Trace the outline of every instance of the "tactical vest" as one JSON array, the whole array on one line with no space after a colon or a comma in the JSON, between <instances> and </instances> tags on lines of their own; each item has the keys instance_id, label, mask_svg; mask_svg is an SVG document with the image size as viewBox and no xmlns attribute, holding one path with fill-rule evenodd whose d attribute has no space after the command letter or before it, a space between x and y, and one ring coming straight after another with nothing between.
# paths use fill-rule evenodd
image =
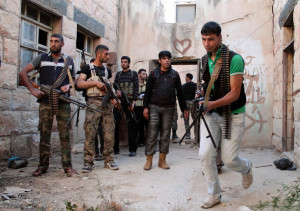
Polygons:
<instances>
[{"instance_id":1,"label":"tactical vest","mask_svg":"<svg viewBox=\"0 0 300 211\"><path fill-rule=\"evenodd\" d=\"M143 105L143 99L140 99L141 94L144 94L146 89L146 80L141 87L140 83L139 85L138 98L137 98L135 106L137 106L142 107Z\"/></svg>"},{"instance_id":2,"label":"tactical vest","mask_svg":"<svg viewBox=\"0 0 300 211\"><path fill-rule=\"evenodd\" d=\"M131 69L131 81L125 82L118 82L119 85L122 90L127 96L129 100L132 100L133 98L134 87L133 78L133 72ZM121 76L121 75L123 72L122 71L117 73L116 77L118 80Z\"/></svg>"},{"instance_id":3,"label":"tactical vest","mask_svg":"<svg viewBox=\"0 0 300 211\"><path fill-rule=\"evenodd\" d=\"M40 84L43 84L52 86L56 81L60 75L63 69L64 65L64 59L65 55L63 53L61 58L59 58L56 62L54 59L51 55L51 53L42 53L41 56L41 61L39 70L40 76ZM47 103L48 105L49 101L48 96L44 95L42 98L38 99L39 104L40 103ZM59 89L61 87L70 83L68 77L66 77L63 81L61 85L56 89ZM70 65L68 69L73 70L72 65ZM65 103L66 102L60 100L59 102Z\"/></svg>"},{"instance_id":4,"label":"tactical vest","mask_svg":"<svg viewBox=\"0 0 300 211\"><path fill-rule=\"evenodd\" d=\"M210 80L210 76L208 64L208 56L206 53L206 55L202 57L202 67L206 69L202 69L202 71L203 79L205 83L203 84L204 92L206 92L207 87ZM210 100L213 101L217 100L223 97L221 94L221 90L224 85L225 87L225 84L221 84L221 77L218 77L214 84L214 88L211 92L211 96ZM233 111L245 105L246 103L246 97L244 89L244 83L242 83L239 99L234 102L230 104L231 108L231 111ZM229 64L231 64L232 58L236 55L238 54L233 51L229 51ZM222 107L218 108L217 109L218 113L222 114ZM227 94L229 92L228 90Z\"/></svg>"}]
</instances>

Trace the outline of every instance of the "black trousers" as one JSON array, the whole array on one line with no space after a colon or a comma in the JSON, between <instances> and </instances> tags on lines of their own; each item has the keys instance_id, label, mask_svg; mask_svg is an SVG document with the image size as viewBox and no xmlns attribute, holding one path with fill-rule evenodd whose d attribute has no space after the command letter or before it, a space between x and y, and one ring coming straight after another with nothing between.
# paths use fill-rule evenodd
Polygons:
<instances>
[{"instance_id":1,"label":"black trousers","mask_svg":"<svg viewBox=\"0 0 300 211\"><path fill-rule=\"evenodd\" d=\"M136 152L137 148L137 141L136 143L137 134L136 123L130 118L130 114L127 109L122 108L126 116L128 129L128 138L129 152ZM119 146L119 132L120 124L122 117L118 109L114 109L113 114L114 112L115 124L115 136L114 151L115 153L120 151ZM122 106L123 108L123 105Z\"/></svg>"},{"instance_id":2,"label":"black trousers","mask_svg":"<svg viewBox=\"0 0 300 211\"><path fill-rule=\"evenodd\" d=\"M137 144L140 145L144 145L146 141L145 132L145 126L146 128L146 132L148 129L148 121L144 118L143 113L144 108L140 106L134 108L134 110L138 121L137 130L138 128L138 133Z\"/></svg>"}]
</instances>

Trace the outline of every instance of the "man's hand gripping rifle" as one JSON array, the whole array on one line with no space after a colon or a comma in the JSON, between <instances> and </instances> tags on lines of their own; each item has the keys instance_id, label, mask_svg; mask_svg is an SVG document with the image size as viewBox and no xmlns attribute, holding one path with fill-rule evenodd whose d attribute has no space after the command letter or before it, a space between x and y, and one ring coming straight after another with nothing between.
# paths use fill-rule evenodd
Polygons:
<instances>
[{"instance_id":1,"label":"man's hand gripping rifle","mask_svg":"<svg viewBox=\"0 0 300 211\"><path fill-rule=\"evenodd\" d=\"M95 111L102 113L102 111L89 106L84 103L81 102L73 99L69 97L64 95L61 90L56 89L52 89L55 91L59 93L59 99L60 99L68 103L72 103L82 108L89 108ZM42 84L39 88L39 89L47 95L49 95L51 91L51 86ZM74 113L67 124L68 126L71 119L75 116L76 112L74 112Z\"/></svg>"},{"instance_id":2,"label":"man's hand gripping rifle","mask_svg":"<svg viewBox=\"0 0 300 211\"><path fill-rule=\"evenodd\" d=\"M200 97L195 99L194 100L194 104L197 109L196 110L197 114L198 113L196 118L195 119L189 127L184 135L179 142L179 144L181 144L185 137L191 129L196 123L199 118L202 118L203 121L207 130L209 135L206 137L209 138L210 136L213 145L214 145L215 148L217 148L210 130L204 117L204 114L207 108L203 106L203 103L200 104L200 102L204 101L204 97Z\"/></svg>"}]
</instances>

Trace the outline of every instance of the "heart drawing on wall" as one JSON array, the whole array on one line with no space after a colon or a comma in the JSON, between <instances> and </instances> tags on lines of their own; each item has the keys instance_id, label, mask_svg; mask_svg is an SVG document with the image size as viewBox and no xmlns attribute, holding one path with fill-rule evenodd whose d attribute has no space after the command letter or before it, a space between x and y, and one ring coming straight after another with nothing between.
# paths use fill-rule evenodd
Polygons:
<instances>
[{"instance_id":1,"label":"heart drawing on wall","mask_svg":"<svg viewBox=\"0 0 300 211\"><path fill-rule=\"evenodd\" d=\"M183 55L184 55L191 46L191 41L190 39L178 40L180 39L177 39L173 40L173 45L176 51L177 51Z\"/></svg>"}]
</instances>

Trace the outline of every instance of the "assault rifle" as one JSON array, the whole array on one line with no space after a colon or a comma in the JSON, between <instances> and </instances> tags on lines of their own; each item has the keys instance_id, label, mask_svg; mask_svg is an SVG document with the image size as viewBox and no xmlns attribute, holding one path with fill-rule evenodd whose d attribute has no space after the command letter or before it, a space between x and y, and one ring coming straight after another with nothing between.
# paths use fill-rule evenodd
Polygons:
<instances>
[{"instance_id":1,"label":"assault rifle","mask_svg":"<svg viewBox=\"0 0 300 211\"><path fill-rule=\"evenodd\" d=\"M122 106L118 103L119 101L118 97L116 95L112 89L110 84L107 81L106 82L102 76L99 76L101 82L104 83L106 88L107 92L103 99L102 104L104 106L106 105L109 100L116 100L118 104L117 105L117 109L120 109L121 107Z\"/></svg>"},{"instance_id":2,"label":"assault rifle","mask_svg":"<svg viewBox=\"0 0 300 211\"><path fill-rule=\"evenodd\" d=\"M189 132L194 125L195 125L198 120L198 119L202 118L203 121L207 130L208 134L207 138L210 138L214 147L217 148L216 144L215 143L214 139L209 128L205 119L204 116L203 112L207 111L205 107L203 107L203 104L199 104L199 102L204 101L204 97L199 97L201 98L196 98L194 101L195 106L196 104L197 110L196 112L198 112L197 117L195 119L186 131L186 132L179 142L179 146L181 144L185 137Z\"/></svg>"},{"instance_id":3,"label":"assault rifle","mask_svg":"<svg viewBox=\"0 0 300 211\"><path fill-rule=\"evenodd\" d=\"M119 86L117 83L114 83L115 87L120 91L122 96L121 101L122 106L123 104L123 109L126 109L127 112L124 113L129 113L130 118L133 120L136 125L137 123L137 119L135 113L128 108L131 107L131 104L127 96Z\"/></svg>"},{"instance_id":4,"label":"assault rifle","mask_svg":"<svg viewBox=\"0 0 300 211\"><path fill-rule=\"evenodd\" d=\"M72 99L72 98L65 95L64 95L62 91L57 89L53 89L54 91L59 93L59 99L60 99L68 103L72 103L82 108L89 108L97 112L103 113L101 112L103 111L94 108L90 106L86 105L86 104L76 100ZM40 91L44 92L47 95L49 95L51 90L51 86L42 84L40 87ZM75 111L73 115L73 118L76 113ZM72 119L71 117L69 121Z\"/></svg>"}]
</instances>

